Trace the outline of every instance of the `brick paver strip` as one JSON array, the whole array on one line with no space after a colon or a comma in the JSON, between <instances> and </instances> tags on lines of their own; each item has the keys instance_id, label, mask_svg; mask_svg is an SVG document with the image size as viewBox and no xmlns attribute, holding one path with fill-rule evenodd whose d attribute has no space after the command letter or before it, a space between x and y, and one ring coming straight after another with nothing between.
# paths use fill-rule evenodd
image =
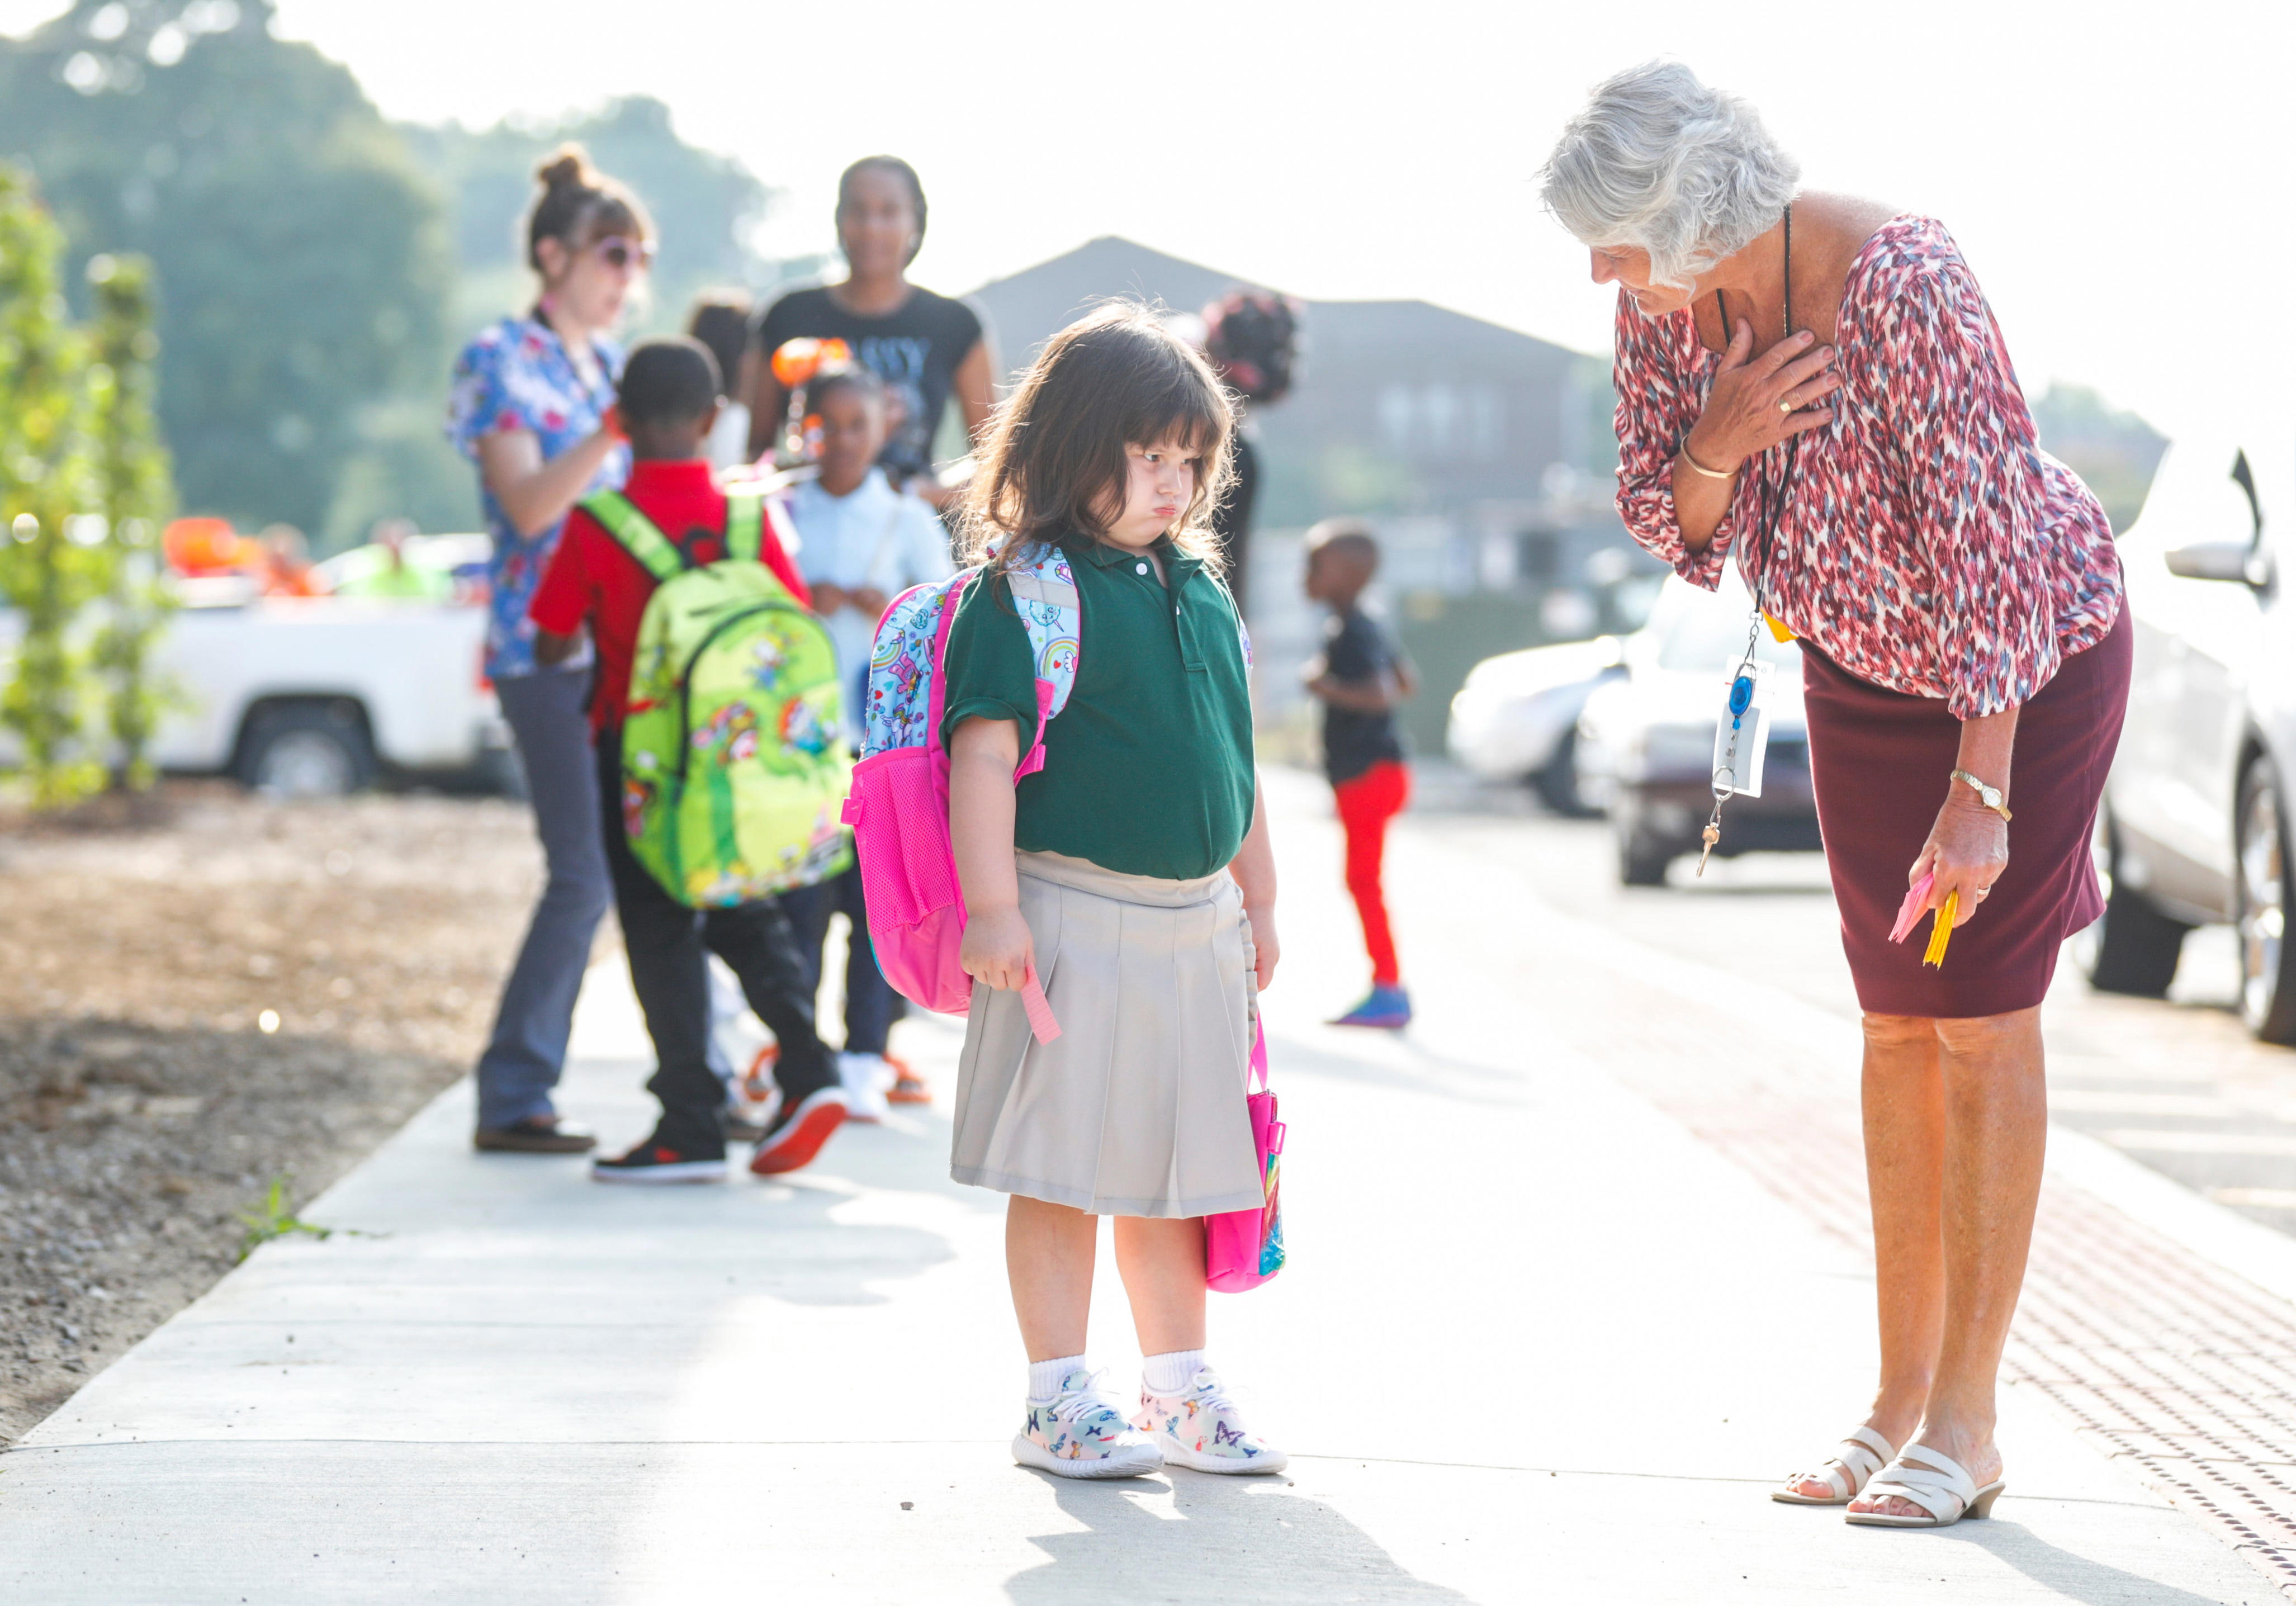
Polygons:
<instances>
[{"instance_id":1,"label":"brick paver strip","mask_svg":"<svg viewBox=\"0 0 2296 1606\"><path fill-rule=\"evenodd\" d=\"M2005 1366L2011 1376L2050 1399L2106 1456L2129 1463L2147 1482L2217 1533L2296 1601L2296 1307L2188 1251L2079 1190L2051 1183L2045 1185L2033 1254ZM1617 1074L1817 1224L1871 1259L1872 1243L1855 1094L1841 1077L1698 1063L1693 1073L1676 1051L1606 1058Z\"/></svg>"}]
</instances>

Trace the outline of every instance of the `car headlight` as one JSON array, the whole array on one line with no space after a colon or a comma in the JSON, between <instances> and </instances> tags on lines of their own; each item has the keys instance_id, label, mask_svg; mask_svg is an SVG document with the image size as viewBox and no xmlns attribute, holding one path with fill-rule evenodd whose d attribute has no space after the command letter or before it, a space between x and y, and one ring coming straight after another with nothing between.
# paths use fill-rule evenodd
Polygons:
<instances>
[{"instance_id":1,"label":"car headlight","mask_svg":"<svg viewBox=\"0 0 2296 1606\"><path fill-rule=\"evenodd\" d=\"M1710 727L1682 725L1657 725L1645 728L1636 746L1644 780L1661 780L1702 776L1710 773L1714 735Z\"/></svg>"}]
</instances>

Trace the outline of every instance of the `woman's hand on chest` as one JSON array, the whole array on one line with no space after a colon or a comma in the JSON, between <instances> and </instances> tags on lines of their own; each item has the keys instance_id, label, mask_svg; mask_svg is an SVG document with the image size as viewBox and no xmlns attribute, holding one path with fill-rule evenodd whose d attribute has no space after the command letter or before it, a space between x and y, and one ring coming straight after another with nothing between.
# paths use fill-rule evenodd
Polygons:
<instances>
[{"instance_id":1,"label":"woman's hand on chest","mask_svg":"<svg viewBox=\"0 0 2296 1606\"><path fill-rule=\"evenodd\" d=\"M1684 443L1699 466L1721 475L1734 472L1748 461L1792 436L1829 424L1834 414L1824 403L1840 386L1833 348L1820 346L1808 331L1798 332L1755 356L1751 325L1742 319L1716 370L1703 408Z\"/></svg>"}]
</instances>

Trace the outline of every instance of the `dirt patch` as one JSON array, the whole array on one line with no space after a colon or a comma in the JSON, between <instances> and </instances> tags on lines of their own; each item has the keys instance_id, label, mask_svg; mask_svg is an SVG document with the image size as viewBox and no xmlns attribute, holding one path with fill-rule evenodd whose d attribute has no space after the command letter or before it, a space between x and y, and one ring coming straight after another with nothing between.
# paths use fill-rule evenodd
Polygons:
<instances>
[{"instance_id":1,"label":"dirt patch","mask_svg":"<svg viewBox=\"0 0 2296 1606\"><path fill-rule=\"evenodd\" d=\"M147 825L13 826L0 832L0 1443L12 1442L110 1360L207 1288L232 1264L272 1178L286 1176L296 1204L322 1190L467 1069L484 1040L500 985L540 881L540 857L523 807L491 800L380 796L328 804L274 804L217 786L171 786Z\"/></svg>"}]
</instances>

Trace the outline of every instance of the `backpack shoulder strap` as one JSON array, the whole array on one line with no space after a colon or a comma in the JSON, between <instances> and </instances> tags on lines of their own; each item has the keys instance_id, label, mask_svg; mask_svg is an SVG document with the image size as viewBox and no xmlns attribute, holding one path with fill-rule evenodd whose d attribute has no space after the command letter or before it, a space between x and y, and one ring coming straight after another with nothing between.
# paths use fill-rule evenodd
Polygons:
<instances>
[{"instance_id":1,"label":"backpack shoulder strap","mask_svg":"<svg viewBox=\"0 0 2296 1606\"><path fill-rule=\"evenodd\" d=\"M1080 660L1082 610L1075 577L1066 554L1055 545L1026 554L1006 575L1014 604L1028 635L1035 661L1038 717L1035 742L1015 777L1043 768L1045 727L1063 710L1072 693Z\"/></svg>"},{"instance_id":2,"label":"backpack shoulder strap","mask_svg":"<svg viewBox=\"0 0 2296 1606\"><path fill-rule=\"evenodd\" d=\"M754 492L736 492L727 496L727 549L730 556L736 561L756 562L761 560L764 516L764 497Z\"/></svg>"},{"instance_id":3,"label":"backpack shoulder strap","mask_svg":"<svg viewBox=\"0 0 2296 1606\"><path fill-rule=\"evenodd\" d=\"M579 504L659 583L666 583L689 567L685 555L651 520L618 490L603 490L584 498Z\"/></svg>"}]
</instances>

